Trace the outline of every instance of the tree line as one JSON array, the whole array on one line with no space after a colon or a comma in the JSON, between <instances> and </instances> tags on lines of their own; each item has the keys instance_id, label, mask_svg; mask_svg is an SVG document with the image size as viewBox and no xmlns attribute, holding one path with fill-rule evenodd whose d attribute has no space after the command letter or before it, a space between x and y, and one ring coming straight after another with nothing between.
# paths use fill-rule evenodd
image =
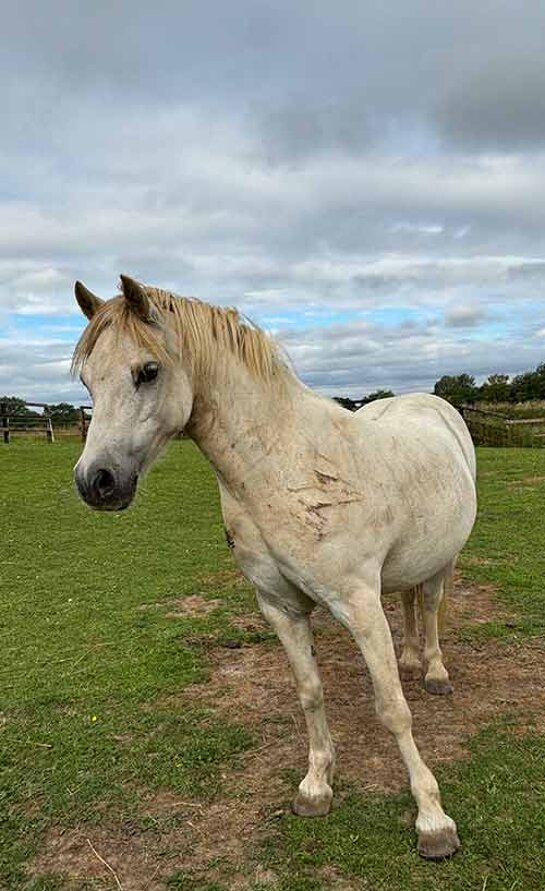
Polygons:
<instances>
[{"instance_id":1,"label":"tree line","mask_svg":"<svg viewBox=\"0 0 545 891\"><path fill-rule=\"evenodd\" d=\"M50 417L53 422L66 424L71 423L78 423L80 416L79 409L68 403L61 403L48 405L40 412L34 410L28 406L23 399L13 396L0 396L0 405L6 405L7 415L14 415L21 418L42 417Z\"/></svg>"},{"instance_id":2,"label":"tree line","mask_svg":"<svg viewBox=\"0 0 545 891\"><path fill-rule=\"evenodd\" d=\"M521 403L530 401L545 400L545 363L541 363L535 370L516 375L511 379L507 374L491 374L481 386L477 386L474 377L468 374L462 374L455 376L445 375L438 380L434 387L434 393L456 405L481 402L488 403Z\"/></svg>"},{"instance_id":3,"label":"tree line","mask_svg":"<svg viewBox=\"0 0 545 891\"><path fill-rule=\"evenodd\" d=\"M522 373L511 378L506 374L495 373L489 375L482 385L477 385L474 376L464 373L457 375L443 375L434 385L433 393L456 405L481 403L520 403L545 399L545 363L541 363L535 370ZM348 397L335 397L337 402L353 411L370 402L395 395L391 390L378 390L360 399L352 399Z\"/></svg>"}]
</instances>

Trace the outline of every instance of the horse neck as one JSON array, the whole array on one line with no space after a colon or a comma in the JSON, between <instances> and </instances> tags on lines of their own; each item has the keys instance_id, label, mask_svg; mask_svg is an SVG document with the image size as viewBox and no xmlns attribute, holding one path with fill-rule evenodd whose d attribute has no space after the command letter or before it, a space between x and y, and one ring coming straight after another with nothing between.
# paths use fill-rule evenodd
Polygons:
<instances>
[{"instance_id":1,"label":"horse neck","mask_svg":"<svg viewBox=\"0 0 545 891\"><path fill-rule=\"evenodd\" d=\"M205 381L201 380L195 384L193 409L187 432L212 464L225 485L234 490L243 489L250 479L264 473L263 460L269 471L275 463L280 464L287 451L286 443L293 440L296 433L295 407L303 396L305 390L298 380L287 371L280 374L278 380L268 381L258 379L239 362L228 363Z\"/></svg>"}]
</instances>

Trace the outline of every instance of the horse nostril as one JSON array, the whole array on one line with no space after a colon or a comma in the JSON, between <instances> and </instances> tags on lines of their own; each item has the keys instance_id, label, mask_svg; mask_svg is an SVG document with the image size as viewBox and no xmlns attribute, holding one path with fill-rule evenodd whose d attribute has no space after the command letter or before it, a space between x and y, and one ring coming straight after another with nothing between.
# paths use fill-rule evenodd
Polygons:
<instances>
[{"instance_id":1,"label":"horse nostril","mask_svg":"<svg viewBox=\"0 0 545 891\"><path fill-rule=\"evenodd\" d=\"M115 490L115 480L113 474L105 469L99 469L96 473L94 480L94 489L100 499L104 499L112 495Z\"/></svg>"}]
</instances>

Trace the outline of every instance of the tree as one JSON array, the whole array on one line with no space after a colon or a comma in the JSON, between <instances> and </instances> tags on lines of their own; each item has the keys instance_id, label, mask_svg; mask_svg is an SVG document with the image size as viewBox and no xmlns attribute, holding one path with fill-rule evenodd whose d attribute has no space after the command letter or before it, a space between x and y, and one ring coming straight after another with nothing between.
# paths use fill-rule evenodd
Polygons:
<instances>
[{"instance_id":1,"label":"tree","mask_svg":"<svg viewBox=\"0 0 545 891\"><path fill-rule=\"evenodd\" d=\"M358 406L357 402L349 397L340 396L342 397L334 397L334 400L342 406L350 411L355 411Z\"/></svg>"},{"instance_id":2,"label":"tree","mask_svg":"<svg viewBox=\"0 0 545 891\"><path fill-rule=\"evenodd\" d=\"M445 375L436 382L434 388L434 394L452 403L453 405L458 406L468 402L474 402L478 396L478 388L476 387L474 377L466 373L455 376L451 376Z\"/></svg>"},{"instance_id":3,"label":"tree","mask_svg":"<svg viewBox=\"0 0 545 891\"><path fill-rule=\"evenodd\" d=\"M510 398L512 402L524 402L540 398L539 395L539 380L535 371L523 373L514 377L512 381Z\"/></svg>"},{"instance_id":4,"label":"tree","mask_svg":"<svg viewBox=\"0 0 545 891\"><path fill-rule=\"evenodd\" d=\"M388 389L380 389L373 392L364 397L361 404L367 404L380 399L389 398L395 396L394 392Z\"/></svg>"},{"instance_id":5,"label":"tree","mask_svg":"<svg viewBox=\"0 0 545 891\"><path fill-rule=\"evenodd\" d=\"M73 423L79 421L79 414L78 409L71 404L65 403L60 403L55 405L49 405L45 411L52 421L59 423Z\"/></svg>"},{"instance_id":6,"label":"tree","mask_svg":"<svg viewBox=\"0 0 545 891\"><path fill-rule=\"evenodd\" d=\"M482 401L495 403L496 402L505 402L509 400L511 393L511 385L509 381L509 375L503 374L490 374L480 389L479 397Z\"/></svg>"},{"instance_id":7,"label":"tree","mask_svg":"<svg viewBox=\"0 0 545 891\"><path fill-rule=\"evenodd\" d=\"M0 396L0 405L6 405L8 415L31 416L38 416L38 413L28 408L24 400L18 397L12 396Z\"/></svg>"}]
</instances>

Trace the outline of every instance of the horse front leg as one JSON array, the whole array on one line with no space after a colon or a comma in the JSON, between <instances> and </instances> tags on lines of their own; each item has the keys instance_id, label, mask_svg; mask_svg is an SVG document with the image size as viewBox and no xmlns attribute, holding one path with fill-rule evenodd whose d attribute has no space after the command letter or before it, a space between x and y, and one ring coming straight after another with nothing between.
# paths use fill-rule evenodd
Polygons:
<instances>
[{"instance_id":1,"label":"horse front leg","mask_svg":"<svg viewBox=\"0 0 545 891\"><path fill-rule=\"evenodd\" d=\"M460 846L455 823L442 809L437 781L420 756L412 735L412 717L402 691L391 634L380 600L380 581L375 583L351 585L350 591L331 598L329 605L332 612L350 631L361 650L368 667L374 687L376 711L383 724L394 734L409 774L411 789L418 808L416 824L419 854L428 859L442 859L453 855Z\"/></svg>"},{"instance_id":2,"label":"horse front leg","mask_svg":"<svg viewBox=\"0 0 545 891\"><path fill-rule=\"evenodd\" d=\"M298 793L293 803L293 811L300 816L323 816L329 812L333 795L332 784L335 757L334 749L325 714L323 691L315 657L309 614L296 613L283 609L269 599L265 593L258 591L258 602L263 614L274 629L285 649L294 675L298 695L305 717L309 740L309 765L307 774L299 785Z\"/></svg>"}]
</instances>

